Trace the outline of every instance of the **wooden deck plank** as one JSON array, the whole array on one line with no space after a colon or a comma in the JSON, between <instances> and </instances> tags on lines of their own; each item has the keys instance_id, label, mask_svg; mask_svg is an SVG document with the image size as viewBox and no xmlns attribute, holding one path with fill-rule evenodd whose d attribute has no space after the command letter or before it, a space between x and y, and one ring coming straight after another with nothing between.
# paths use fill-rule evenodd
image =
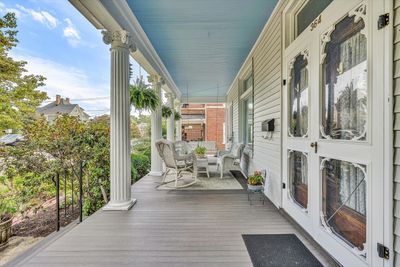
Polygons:
<instances>
[{"instance_id":1,"label":"wooden deck plank","mask_svg":"<svg viewBox=\"0 0 400 267\"><path fill-rule=\"evenodd\" d=\"M320 249L315 246L298 232L294 226L279 213L275 207L267 200L264 206L259 203L249 204L245 191L236 190L226 191L177 191L155 190L156 182L160 178L148 176L141 180L132 187L133 196L139 200L132 210L124 212L104 211L99 211L39 252L25 262L24 266L189 266L251 266L251 261L242 238L242 234L261 234L294 233L301 239L310 250L325 266L329 266L331 262Z\"/></svg>"}]
</instances>

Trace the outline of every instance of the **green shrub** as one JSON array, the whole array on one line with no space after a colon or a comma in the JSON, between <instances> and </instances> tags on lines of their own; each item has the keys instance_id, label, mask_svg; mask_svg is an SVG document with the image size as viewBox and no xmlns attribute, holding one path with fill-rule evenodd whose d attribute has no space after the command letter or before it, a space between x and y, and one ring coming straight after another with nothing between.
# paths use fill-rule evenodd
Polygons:
<instances>
[{"instance_id":1,"label":"green shrub","mask_svg":"<svg viewBox=\"0 0 400 267\"><path fill-rule=\"evenodd\" d=\"M151 164L150 159L151 158L146 155L142 154L132 154L131 157L131 179L132 183L136 182L146 175L147 175L150 170L150 168Z\"/></svg>"}]
</instances>

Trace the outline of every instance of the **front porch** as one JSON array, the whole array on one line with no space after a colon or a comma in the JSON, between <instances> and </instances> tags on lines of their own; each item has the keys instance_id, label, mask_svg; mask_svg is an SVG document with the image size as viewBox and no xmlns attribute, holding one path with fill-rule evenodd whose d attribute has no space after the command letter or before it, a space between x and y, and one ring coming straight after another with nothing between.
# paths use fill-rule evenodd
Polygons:
<instances>
[{"instance_id":1,"label":"front porch","mask_svg":"<svg viewBox=\"0 0 400 267\"><path fill-rule=\"evenodd\" d=\"M155 190L156 183L161 177L147 176L132 186L132 193L139 201L130 211L99 211L79 225L49 244L40 251L17 264L21 266L155 266L252 266L250 258L241 234L268 234L295 233L324 266L331 266L335 264L313 241L309 241L295 226L282 216L273 204L268 201L264 205L255 203L249 204L245 190L191 191Z\"/></svg>"}]
</instances>

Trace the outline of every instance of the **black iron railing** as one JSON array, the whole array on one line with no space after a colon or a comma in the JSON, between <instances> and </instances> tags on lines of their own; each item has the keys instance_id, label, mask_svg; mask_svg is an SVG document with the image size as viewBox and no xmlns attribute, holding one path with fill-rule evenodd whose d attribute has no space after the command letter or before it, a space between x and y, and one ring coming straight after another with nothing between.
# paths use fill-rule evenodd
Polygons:
<instances>
[{"instance_id":1,"label":"black iron railing","mask_svg":"<svg viewBox=\"0 0 400 267\"><path fill-rule=\"evenodd\" d=\"M79 164L79 173L75 172L73 166L71 171L67 167L63 170L56 173L52 178L52 180L56 188L56 228L59 232L61 225L60 212L61 208L60 207L60 173L63 173L64 201L64 214L65 220L67 217L67 207L68 209L67 200L67 188L68 174L71 173L71 205L72 217L74 214L74 206L75 202L74 195L75 191L74 190L74 181L76 176L78 176L79 188L79 199L78 203L79 207L79 222L83 222L83 184L84 166L84 162L81 161Z\"/></svg>"}]
</instances>

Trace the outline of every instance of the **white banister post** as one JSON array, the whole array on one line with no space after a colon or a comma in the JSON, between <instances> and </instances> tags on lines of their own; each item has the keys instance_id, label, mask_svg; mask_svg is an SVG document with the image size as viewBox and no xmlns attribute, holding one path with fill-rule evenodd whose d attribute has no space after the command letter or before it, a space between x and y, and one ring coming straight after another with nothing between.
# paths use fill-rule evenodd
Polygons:
<instances>
[{"instance_id":1,"label":"white banister post","mask_svg":"<svg viewBox=\"0 0 400 267\"><path fill-rule=\"evenodd\" d=\"M167 119L167 140L174 142L174 111L174 98L173 94L169 93L167 95L168 107L171 108L172 112L172 115L168 118Z\"/></svg>"},{"instance_id":2,"label":"white banister post","mask_svg":"<svg viewBox=\"0 0 400 267\"><path fill-rule=\"evenodd\" d=\"M156 109L156 110L152 111L151 116L151 170L149 175L156 176L161 176L163 173L163 168L162 161L160 157L155 144L157 140L162 139L162 103L161 88L163 81L163 79L157 75L150 75L148 78L149 82L151 82L153 90L154 90L160 99L160 103Z\"/></svg>"},{"instance_id":3,"label":"white banister post","mask_svg":"<svg viewBox=\"0 0 400 267\"><path fill-rule=\"evenodd\" d=\"M176 124L176 139L177 141L181 141L182 139L182 134L181 119L180 119L175 122ZM177 101L177 103L176 112L181 116L182 116L181 113L181 105L180 101Z\"/></svg>"},{"instance_id":4,"label":"white banister post","mask_svg":"<svg viewBox=\"0 0 400 267\"><path fill-rule=\"evenodd\" d=\"M110 104L110 180L110 200L108 204L102 210L129 210L137 200L131 198L131 173L130 116L129 63L129 58L130 52L137 50L128 32L122 30L120 31L103 31L103 41L107 44L111 44L111 62L110 93L111 97Z\"/></svg>"}]
</instances>

